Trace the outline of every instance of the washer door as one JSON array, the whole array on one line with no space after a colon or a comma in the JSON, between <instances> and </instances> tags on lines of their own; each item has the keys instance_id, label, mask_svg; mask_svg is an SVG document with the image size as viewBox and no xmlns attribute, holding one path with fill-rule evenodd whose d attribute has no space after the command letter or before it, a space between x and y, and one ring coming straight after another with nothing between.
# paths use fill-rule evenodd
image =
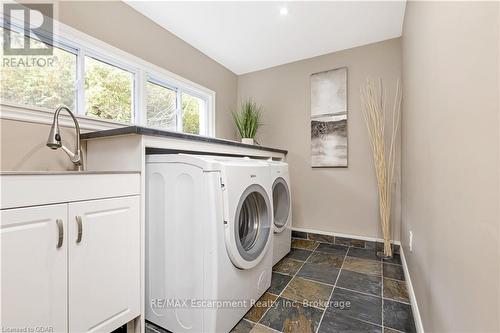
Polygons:
<instances>
[{"instance_id":1,"label":"washer door","mask_svg":"<svg viewBox=\"0 0 500 333\"><path fill-rule=\"evenodd\" d=\"M254 183L244 191L239 201L232 227L227 234L229 238L228 253L234 265L241 269L249 269L255 267L266 253L271 230L271 212L269 199L263 187Z\"/></svg>"},{"instance_id":2,"label":"washer door","mask_svg":"<svg viewBox=\"0 0 500 333\"><path fill-rule=\"evenodd\" d=\"M288 186L286 182L283 178L279 177L275 181L273 185L273 204L274 224L274 228L275 232L282 232L286 227L287 222L289 217L291 201L290 198L290 194Z\"/></svg>"}]
</instances>

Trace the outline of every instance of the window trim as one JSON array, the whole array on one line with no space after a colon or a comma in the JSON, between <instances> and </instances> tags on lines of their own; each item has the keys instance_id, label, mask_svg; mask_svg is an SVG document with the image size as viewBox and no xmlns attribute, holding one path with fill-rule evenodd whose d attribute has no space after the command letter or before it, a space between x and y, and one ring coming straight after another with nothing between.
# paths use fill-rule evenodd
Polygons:
<instances>
[{"instance_id":1,"label":"window trim","mask_svg":"<svg viewBox=\"0 0 500 333\"><path fill-rule=\"evenodd\" d=\"M77 55L77 68L75 88L76 92L76 115L84 130L99 130L133 125L146 126L147 102L146 83L150 77L158 79L162 86L166 83L180 91L189 93L206 101L206 123L204 132L200 129L201 136L215 137L215 106L216 92L156 65L122 50L55 20L45 18L53 21L53 45ZM84 81L85 59L86 55L132 73L133 81L132 107L133 111L131 124L85 116ZM42 123L50 123L51 119L47 119L47 115L53 116L54 110L34 106L18 105L3 100L0 104L0 118L4 119ZM11 18L11 23L23 32L22 24ZM5 28L5 20L2 12L0 18L0 26ZM181 133L182 131L182 114L181 116Z\"/></svg>"}]
</instances>

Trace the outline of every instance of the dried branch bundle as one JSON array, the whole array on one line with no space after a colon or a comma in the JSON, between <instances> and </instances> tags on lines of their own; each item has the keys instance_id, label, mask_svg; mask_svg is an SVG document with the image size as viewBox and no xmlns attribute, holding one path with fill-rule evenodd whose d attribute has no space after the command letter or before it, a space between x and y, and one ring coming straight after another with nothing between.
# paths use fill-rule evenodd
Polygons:
<instances>
[{"instance_id":1,"label":"dried branch bundle","mask_svg":"<svg viewBox=\"0 0 500 333\"><path fill-rule=\"evenodd\" d=\"M387 258L392 256L391 237L391 221L390 217L391 213L392 185L396 160L396 141L400 120L402 93L399 79L397 82L395 98L393 107L392 120L392 127L388 142L386 142L385 127L386 111L386 94L381 77L379 78L377 86L372 80L367 80L366 84L361 88L361 95L362 109L366 125L368 130L370 143L372 151L377 180L379 200L379 209L384 240L384 254Z\"/></svg>"}]
</instances>

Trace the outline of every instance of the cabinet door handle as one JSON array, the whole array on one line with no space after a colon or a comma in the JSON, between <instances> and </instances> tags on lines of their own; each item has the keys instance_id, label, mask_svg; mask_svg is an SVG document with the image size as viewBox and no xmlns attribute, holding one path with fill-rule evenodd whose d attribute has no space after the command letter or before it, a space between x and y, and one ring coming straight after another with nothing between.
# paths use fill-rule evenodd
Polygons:
<instances>
[{"instance_id":1,"label":"cabinet door handle","mask_svg":"<svg viewBox=\"0 0 500 333\"><path fill-rule=\"evenodd\" d=\"M56 223L58 228L58 237L57 248L60 248L63 244L63 238L64 234L63 223L62 219L56 219Z\"/></svg>"},{"instance_id":2,"label":"cabinet door handle","mask_svg":"<svg viewBox=\"0 0 500 333\"><path fill-rule=\"evenodd\" d=\"M81 216L76 216L76 219L78 231L76 243L79 244L81 242L82 238L82 220Z\"/></svg>"}]
</instances>

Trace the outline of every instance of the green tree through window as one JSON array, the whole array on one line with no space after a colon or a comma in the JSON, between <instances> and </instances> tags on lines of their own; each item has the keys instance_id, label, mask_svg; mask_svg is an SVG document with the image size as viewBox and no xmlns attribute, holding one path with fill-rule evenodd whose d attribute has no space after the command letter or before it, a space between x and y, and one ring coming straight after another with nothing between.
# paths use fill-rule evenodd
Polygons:
<instances>
[{"instance_id":1,"label":"green tree through window","mask_svg":"<svg viewBox=\"0 0 500 333\"><path fill-rule=\"evenodd\" d=\"M75 107L76 58L76 55L67 51L54 47L53 50L53 56L42 56L46 61L44 66L6 65L3 64L0 69L0 98L2 102L8 102L21 105L34 106L53 109L62 104L67 105L72 111ZM12 32L10 37L14 39L13 43L19 42L24 37L20 34ZM16 56L8 57L17 61L24 57ZM1 47L3 50L3 38L5 29L2 28L2 43ZM27 56L28 61L34 56Z\"/></svg>"},{"instance_id":2,"label":"green tree through window","mask_svg":"<svg viewBox=\"0 0 500 333\"><path fill-rule=\"evenodd\" d=\"M115 120L123 122L132 122L132 100L133 74L124 70L89 57L85 57L85 105L86 115L94 116L104 119Z\"/></svg>"},{"instance_id":3,"label":"green tree through window","mask_svg":"<svg viewBox=\"0 0 500 333\"><path fill-rule=\"evenodd\" d=\"M146 85L147 93L147 126L162 128L172 130L176 130L176 91L168 88L148 81Z\"/></svg>"},{"instance_id":4,"label":"green tree through window","mask_svg":"<svg viewBox=\"0 0 500 333\"><path fill-rule=\"evenodd\" d=\"M182 102L183 132L187 133L196 134L200 134L200 110L203 105L203 101L196 97L190 95L186 93L182 93Z\"/></svg>"},{"instance_id":5,"label":"green tree through window","mask_svg":"<svg viewBox=\"0 0 500 333\"><path fill-rule=\"evenodd\" d=\"M29 107L39 107L53 110L63 103L76 113L107 120L112 120L127 123L138 123L134 117L134 92L142 86L145 91L146 110L140 109L136 112L144 112L141 116L147 126L194 134L207 134L207 100L197 95L196 89L177 85L175 79L169 85L145 80L140 82L135 80L135 71L123 69L113 64L112 60L108 63L99 57L85 56L85 54L93 54L91 50L80 49L69 44L61 43L53 47L53 56L11 56L18 61L25 58L42 57L51 61L46 61L47 66L8 66L4 64L0 68L0 102L17 104ZM80 57L84 57L83 85L77 85L77 68L80 63ZM22 46L24 39L23 34L12 31L11 38L14 45ZM43 42L32 39L33 45L42 46ZM1 28L1 38L2 48L5 29ZM147 69L141 68L145 77L149 75ZM79 105L83 106L83 110L76 110ZM143 103L137 103L140 107Z\"/></svg>"}]
</instances>

